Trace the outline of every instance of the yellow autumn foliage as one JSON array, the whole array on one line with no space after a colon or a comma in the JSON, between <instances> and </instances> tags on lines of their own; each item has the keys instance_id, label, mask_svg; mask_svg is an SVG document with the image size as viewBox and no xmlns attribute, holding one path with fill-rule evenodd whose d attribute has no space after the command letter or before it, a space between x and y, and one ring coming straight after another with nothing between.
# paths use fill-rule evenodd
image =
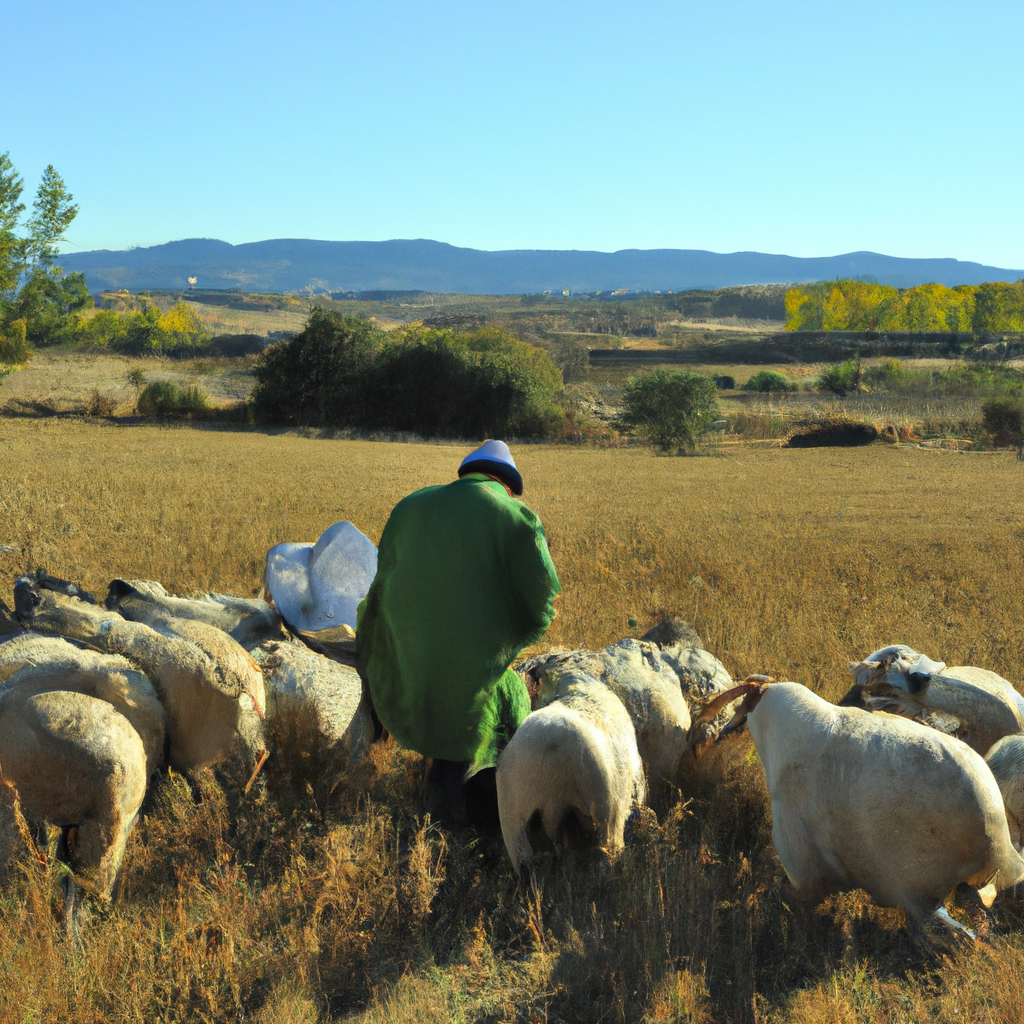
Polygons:
<instances>
[{"instance_id":1,"label":"yellow autumn foliage","mask_svg":"<svg viewBox=\"0 0 1024 1024\"><path fill-rule=\"evenodd\" d=\"M798 286L788 290L786 296L787 330L868 331L974 332L1024 331L1024 283L948 287L933 282L904 290L861 280L838 279L833 281Z\"/></svg>"}]
</instances>

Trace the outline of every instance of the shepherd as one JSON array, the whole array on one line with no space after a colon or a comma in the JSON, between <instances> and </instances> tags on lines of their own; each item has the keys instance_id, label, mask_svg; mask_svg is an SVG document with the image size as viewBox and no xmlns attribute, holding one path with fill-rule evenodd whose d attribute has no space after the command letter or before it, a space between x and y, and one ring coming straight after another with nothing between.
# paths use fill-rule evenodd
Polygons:
<instances>
[{"instance_id":1,"label":"shepherd","mask_svg":"<svg viewBox=\"0 0 1024 1024\"><path fill-rule=\"evenodd\" d=\"M523 479L505 442L489 439L460 463L456 482L417 490L394 506L380 540L376 575L358 611L357 658L380 722L399 744L432 759L427 778L427 810L448 825L497 823L495 768L499 753L531 709L524 679L510 667L523 648L539 640L555 617L554 601L561 589L539 517L522 503Z\"/></svg>"}]
</instances>

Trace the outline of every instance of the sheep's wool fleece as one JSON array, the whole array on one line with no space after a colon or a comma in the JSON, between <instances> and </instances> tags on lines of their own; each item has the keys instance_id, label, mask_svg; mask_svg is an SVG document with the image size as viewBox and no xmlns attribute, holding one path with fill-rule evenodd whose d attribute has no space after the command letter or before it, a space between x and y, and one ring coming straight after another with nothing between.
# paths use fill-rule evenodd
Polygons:
<instances>
[{"instance_id":1,"label":"sheep's wool fleece","mask_svg":"<svg viewBox=\"0 0 1024 1024\"><path fill-rule=\"evenodd\" d=\"M376 577L360 607L357 631L358 662L381 722L402 746L435 758L470 763L469 774L496 763L499 750L531 708L522 678L507 668L521 650L541 637L555 616L553 600L561 589L539 518L525 505L509 497L502 485L480 474L469 474L450 484L419 490L396 504L381 536Z\"/></svg>"}]
</instances>

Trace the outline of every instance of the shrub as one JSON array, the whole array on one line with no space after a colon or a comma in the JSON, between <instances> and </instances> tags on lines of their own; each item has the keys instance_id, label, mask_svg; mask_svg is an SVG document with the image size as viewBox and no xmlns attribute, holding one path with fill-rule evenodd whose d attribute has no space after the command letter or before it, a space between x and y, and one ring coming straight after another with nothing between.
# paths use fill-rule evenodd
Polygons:
<instances>
[{"instance_id":1,"label":"shrub","mask_svg":"<svg viewBox=\"0 0 1024 1024\"><path fill-rule=\"evenodd\" d=\"M268 341L266 337L252 334L239 334L235 335L219 335L212 338L208 346L212 354L228 358L237 358L259 354L267 347Z\"/></svg>"},{"instance_id":2,"label":"shrub","mask_svg":"<svg viewBox=\"0 0 1024 1024\"><path fill-rule=\"evenodd\" d=\"M252 410L256 422L266 424L290 424L316 427L353 425L359 422L367 376L376 352L383 344L383 332L366 320L314 306L302 332L263 351L254 369L256 383L252 395Z\"/></svg>"},{"instance_id":3,"label":"shrub","mask_svg":"<svg viewBox=\"0 0 1024 1024\"><path fill-rule=\"evenodd\" d=\"M207 349L209 336L197 314L184 302L179 302L165 314L161 314L158 307L151 305L143 311L137 309L122 313L109 310L100 310L88 320L80 320L69 340L108 347L113 351L128 355L162 354L177 357L194 355Z\"/></svg>"},{"instance_id":4,"label":"shrub","mask_svg":"<svg viewBox=\"0 0 1024 1024\"><path fill-rule=\"evenodd\" d=\"M27 362L32 356L32 349L26 337L26 320L18 319L8 324L6 329L0 329L0 363L12 366Z\"/></svg>"},{"instance_id":5,"label":"shrub","mask_svg":"<svg viewBox=\"0 0 1024 1024\"><path fill-rule=\"evenodd\" d=\"M982 404L983 427L992 435L995 442L1001 444L1020 444L1024 438L1024 401L1017 397L1006 397L993 400Z\"/></svg>"},{"instance_id":6,"label":"shrub","mask_svg":"<svg viewBox=\"0 0 1024 1024\"><path fill-rule=\"evenodd\" d=\"M643 438L663 450L695 451L703 438L710 432L719 415L716 383L705 375L686 371L660 368L641 372L628 378L624 393L625 410L622 421Z\"/></svg>"},{"instance_id":7,"label":"shrub","mask_svg":"<svg viewBox=\"0 0 1024 1024\"><path fill-rule=\"evenodd\" d=\"M142 416L186 416L206 411L209 407L208 395L196 385L179 386L169 381L154 381L145 386L137 400L137 411Z\"/></svg>"},{"instance_id":8,"label":"shrub","mask_svg":"<svg viewBox=\"0 0 1024 1024\"><path fill-rule=\"evenodd\" d=\"M720 375L713 378L717 388L721 390L731 390L735 389L736 385L734 377L727 375Z\"/></svg>"},{"instance_id":9,"label":"shrub","mask_svg":"<svg viewBox=\"0 0 1024 1024\"><path fill-rule=\"evenodd\" d=\"M487 328L465 333L446 331L413 331L384 349L374 369L373 406L365 410L365 425L412 431L435 436L555 436L561 433L565 414L556 400L562 389L562 376L547 352L494 328Z\"/></svg>"},{"instance_id":10,"label":"shrub","mask_svg":"<svg viewBox=\"0 0 1024 1024\"><path fill-rule=\"evenodd\" d=\"M765 393L777 393L797 390L798 385L782 374L774 371L762 370L749 379L743 386L743 390Z\"/></svg>"},{"instance_id":11,"label":"shrub","mask_svg":"<svg viewBox=\"0 0 1024 1024\"><path fill-rule=\"evenodd\" d=\"M845 447L860 446L872 443L878 438L878 431L872 424L856 420L840 415L826 415L810 421L803 421L790 436L787 443L789 447Z\"/></svg>"},{"instance_id":12,"label":"shrub","mask_svg":"<svg viewBox=\"0 0 1024 1024\"><path fill-rule=\"evenodd\" d=\"M883 390L894 390L903 387L907 380L907 372L902 362L898 359L890 358L885 360L877 366L866 369L863 374L863 379L872 385Z\"/></svg>"},{"instance_id":13,"label":"shrub","mask_svg":"<svg viewBox=\"0 0 1024 1024\"><path fill-rule=\"evenodd\" d=\"M389 337L367 321L314 308L303 332L288 341L265 350L256 366L252 409L257 422L320 426L347 426L412 431L429 436L558 436L565 416L556 399L562 389L562 376L547 352L493 328L469 331L414 329Z\"/></svg>"},{"instance_id":14,"label":"shrub","mask_svg":"<svg viewBox=\"0 0 1024 1024\"><path fill-rule=\"evenodd\" d=\"M860 360L847 360L846 362L834 364L822 370L816 383L819 389L827 391L839 397L843 397L859 389L861 384L862 371Z\"/></svg>"},{"instance_id":15,"label":"shrub","mask_svg":"<svg viewBox=\"0 0 1024 1024\"><path fill-rule=\"evenodd\" d=\"M100 392L98 388L94 388L91 394L87 399L85 405L85 415L105 418L113 416L118 404L117 396L104 392Z\"/></svg>"}]
</instances>

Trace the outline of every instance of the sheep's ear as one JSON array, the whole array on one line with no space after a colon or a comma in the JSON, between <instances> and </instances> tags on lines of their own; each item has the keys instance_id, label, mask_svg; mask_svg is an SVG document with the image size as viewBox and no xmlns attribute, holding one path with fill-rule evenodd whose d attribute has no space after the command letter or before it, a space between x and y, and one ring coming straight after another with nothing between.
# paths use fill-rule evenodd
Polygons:
<instances>
[{"instance_id":1,"label":"sheep's ear","mask_svg":"<svg viewBox=\"0 0 1024 1024\"><path fill-rule=\"evenodd\" d=\"M873 673L882 666L883 662L874 661L848 662L848 670L855 679L858 684L863 684L869 681Z\"/></svg>"}]
</instances>

